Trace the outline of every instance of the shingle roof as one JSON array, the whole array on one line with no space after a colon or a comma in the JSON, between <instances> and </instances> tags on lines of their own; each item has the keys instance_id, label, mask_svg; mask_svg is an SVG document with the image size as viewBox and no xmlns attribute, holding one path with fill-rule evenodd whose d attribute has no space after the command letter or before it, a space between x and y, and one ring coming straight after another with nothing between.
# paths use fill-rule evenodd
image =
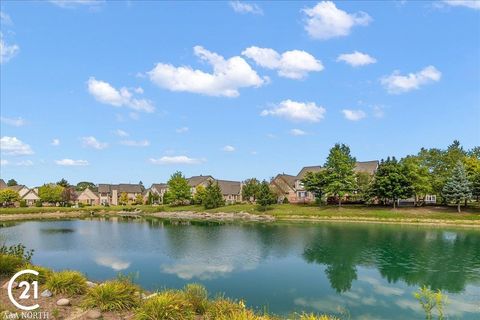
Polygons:
<instances>
[{"instance_id":1,"label":"shingle roof","mask_svg":"<svg viewBox=\"0 0 480 320\"><path fill-rule=\"evenodd\" d=\"M313 172L313 173L321 171L323 168L320 166L306 166L301 169L297 176L297 179L303 179L305 176L307 172Z\"/></svg>"},{"instance_id":2,"label":"shingle roof","mask_svg":"<svg viewBox=\"0 0 480 320\"><path fill-rule=\"evenodd\" d=\"M370 161L356 162L355 169L356 172L365 172L373 175L376 171L378 167L379 163L379 161L375 160L374 161Z\"/></svg>"},{"instance_id":3,"label":"shingle roof","mask_svg":"<svg viewBox=\"0 0 480 320\"><path fill-rule=\"evenodd\" d=\"M7 189L13 190L18 192L26 186L22 185L16 185L14 186L8 186Z\"/></svg>"},{"instance_id":4,"label":"shingle roof","mask_svg":"<svg viewBox=\"0 0 480 320\"><path fill-rule=\"evenodd\" d=\"M167 188L168 185L165 183L155 183L151 185L151 188L154 188L158 190L158 191L162 189Z\"/></svg>"},{"instance_id":5,"label":"shingle roof","mask_svg":"<svg viewBox=\"0 0 480 320\"><path fill-rule=\"evenodd\" d=\"M98 187L98 192L101 193L109 193L113 191L111 190L116 190L121 193L121 192L132 193L142 193L144 189L142 185L138 184L119 184L115 185L107 184L99 184Z\"/></svg>"},{"instance_id":6,"label":"shingle roof","mask_svg":"<svg viewBox=\"0 0 480 320\"><path fill-rule=\"evenodd\" d=\"M2 179L0 179L0 189L3 189L7 187L7 186L4 180Z\"/></svg>"},{"instance_id":7,"label":"shingle roof","mask_svg":"<svg viewBox=\"0 0 480 320\"><path fill-rule=\"evenodd\" d=\"M292 188L292 190L295 186L295 180L297 180L297 176L290 175L286 174L279 174L272 180L272 184L276 187L279 188L282 192L287 193L289 192L288 188Z\"/></svg>"},{"instance_id":8,"label":"shingle roof","mask_svg":"<svg viewBox=\"0 0 480 320\"><path fill-rule=\"evenodd\" d=\"M212 176L208 175L205 176L201 175L199 176L193 176L187 179L190 187L195 187L204 182L208 179L214 179Z\"/></svg>"},{"instance_id":9,"label":"shingle roof","mask_svg":"<svg viewBox=\"0 0 480 320\"><path fill-rule=\"evenodd\" d=\"M239 195L241 191L241 182L235 181L220 180L216 180L221 190L223 195Z\"/></svg>"}]
</instances>

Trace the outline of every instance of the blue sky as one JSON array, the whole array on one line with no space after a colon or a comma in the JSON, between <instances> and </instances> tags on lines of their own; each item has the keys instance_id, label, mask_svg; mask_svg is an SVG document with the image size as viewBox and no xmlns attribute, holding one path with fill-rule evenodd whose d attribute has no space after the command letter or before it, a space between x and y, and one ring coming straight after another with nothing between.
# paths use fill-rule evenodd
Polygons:
<instances>
[{"instance_id":1,"label":"blue sky","mask_svg":"<svg viewBox=\"0 0 480 320\"><path fill-rule=\"evenodd\" d=\"M415 153L422 147L445 147L457 138L467 149L480 144L480 4L468 1L328 2L139 2L77 0L73 1L27 2L1 1L1 14L1 178L12 178L31 186L66 178L73 183L84 180L100 183L137 182L141 179L145 184L166 181L173 171L180 170L187 175L210 174L222 179L269 178L280 172L296 174L303 165L323 164L330 148L336 141L348 144L357 160L370 160Z\"/></svg>"}]
</instances>

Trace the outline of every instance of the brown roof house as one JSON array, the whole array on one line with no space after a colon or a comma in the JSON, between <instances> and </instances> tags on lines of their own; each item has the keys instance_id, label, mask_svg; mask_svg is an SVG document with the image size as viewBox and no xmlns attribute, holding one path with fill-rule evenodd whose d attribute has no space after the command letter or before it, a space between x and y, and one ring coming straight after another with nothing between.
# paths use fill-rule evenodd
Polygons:
<instances>
[{"instance_id":1,"label":"brown roof house","mask_svg":"<svg viewBox=\"0 0 480 320\"><path fill-rule=\"evenodd\" d=\"M85 190L77 192L77 202L80 203L88 205L98 205L100 204L100 200L99 193L97 192L92 191L90 188L86 188Z\"/></svg>"},{"instance_id":2,"label":"brown roof house","mask_svg":"<svg viewBox=\"0 0 480 320\"><path fill-rule=\"evenodd\" d=\"M283 201L286 197L290 203L307 203L315 201L315 197L312 193L305 190L301 180L305 178L307 172L311 172L315 173L324 169L320 166L307 166L302 168L296 176L281 174L277 175L271 182L272 189L279 195L279 201ZM356 173L365 172L374 175L380 162L376 161L372 161L356 162L354 169Z\"/></svg>"},{"instance_id":3,"label":"brown roof house","mask_svg":"<svg viewBox=\"0 0 480 320\"><path fill-rule=\"evenodd\" d=\"M168 185L165 183L153 183L150 188L146 189L143 194L144 198L144 202L146 202L147 201L150 194L155 195L156 195L159 200L155 200L155 203L161 203L165 193L166 192L168 191Z\"/></svg>"},{"instance_id":4,"label":"brown roof house","mask_svg":"<svg viewBox=\"0 0 480 320\"><path fill-rule=\"evenodd\" d=\"M8 186L7 185L3 179L0 179L0 190L3 189L4 189Z\"/></svg>"},{"instance_id":5,"label":"brown roof house","mask_svg":"<svg viewBox=\"0 0 480 320\"><path fill-rule=\"evenodd\" d=\"M119 201L120 195L125 192L130 202L135 201L137 194L143 195L144 187L140 184L98 184L98 192L101 205L118 205Z\"/></svg>"},{"instance_id":6,"label":"brown roof house","mask_svg":"<svg viewBox=\"0 0 480 320\"><path fill-rule=\"evenodd\" d=\"M226 204L232 204L243 201L242 200L242 183L238 181L218 180L216 180L219 186Z\"/></svg>"}]
</instances>

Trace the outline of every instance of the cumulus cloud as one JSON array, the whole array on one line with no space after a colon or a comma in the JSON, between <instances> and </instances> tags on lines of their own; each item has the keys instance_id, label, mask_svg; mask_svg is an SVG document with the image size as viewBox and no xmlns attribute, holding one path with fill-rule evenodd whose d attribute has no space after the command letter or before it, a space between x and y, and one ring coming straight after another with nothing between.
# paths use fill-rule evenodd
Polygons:
<instances>
[{"instance_id":1,"label":"cumulus cloud","mask_svg":"<svg viewBox=\"0 0 480 320\"><path fill-rule=\"evenodd\" d=\"M265 68L277 70L279 76L294 79L301 79L306 77L309 72L317 72L323 70L324 68L321 61L316 59L314 56L304 51L296 50L287 51L281 54L270 48L261 48L253 46L244 50L241 54L255 61L259 65Z\"/></svg>"},{"instance_id":2,"label":"cumulus cloud","mask_svg":"<svg viewBox=\"0 0 480 320\"><path fill-rule=\"evenodd\" d=\"M107 82L95 79L94 77L90 77L88 81L87 80L88 91L96 100L102 103L111 105L117 107L125 106L138 111L148 112L149 113L154 112L155 108L153 104L150 100L144 99L140 99L134 98L132 93L125 87L123 87L118 90L111 85Z\"/></svg>"},{"instance_id":3,"label":"cumulus cloud","mask_svg":"<svg viewBox=\"0 0 480 320\"><path fill-rule=\"evenodd\" d=\"M22 141L15 137L3 136L0 140L0 148L1 152L7 155L11 155L15 156L20 155L30 155L34 153L30 146Z\"/></svg>"},{"instance_id":4,"label":"cumulus cloud","mask_svg":"<svg viewBox=\"0 0 480 320\"><path fill-rule=\"evenodd\" d=\"M362 66L376 63L377 61L376 59L372 57L367 54L356 51L355 52L347 54L342 54L338 56L337 61L343 61L350 65L354 67Z\"/></svg>"},{"instance_id":5,"label":"cumulus cloud","mask_svg":"<svg viewBox=\"0 0 480 320\"><path fill-rule=\"evenodd\" d=\"M60 144L60 140L57 138L56 138L52 140L51 145L54 146L59 146Z\"/></svg>"},{"instance_id":6,"label":"cumulus cloud","mask_svg":"<svg viewBox=\"0 0 480 320\"><path fill-rule=\"evenodd\" d=\"M21 117L15 118L0 117L0 122L5 124L8 125L18 127L24 126L26 123L26 121L22 118Z\"/></svg>"},{"instance_id":7,"label":"cumulus cloud","mask_svg":"<svg viewBox=\"0 0 480 320\"><path fill-rule=\"evenodd\" d=\"M153 164L166 165L184 164L185 165L199 164L200 163L204 161L201 159L193 158L183 155L179 156L164 156L160 158L151 158L150 157L149 162Z\"/></svg>"},{"instance_id":8,"label":"cumulus cloud","mask_svg":"<svg viewBox=\"0 0 480 320\"><path fill-rule=\"evenodd\" d=\"M55 160L55 162L56 164L62 166L85 166L89 165L88 161L86 160L76 160L65 158L67 159Z\"/></svg>"},{"instance_id":9,"label":"cumulus cloud","mask_svg":"<svg viewBox=\"0 0 480 320\"><path fill-rule=\"evenodd\" d=\"M245 87L259 87L266 83L267 79L262 79L241 56L235 56L227 59L213 52L207 50L201 46L194 46L194 54L213 67L213 73L209 73L204 71L185 66L176 67L170 64L158 63L152 70L147 73L151 81L160 87L171 91L180 92L188 92L212 96L218 96L235 97L239 96L239 89Z\"/></svg>"},{"instance_id":10,"label":"cumulus cloud","mask_svg":"<svg viewBox=\"0 0 480 320\"><path fill-rule=\"evenodd\" d=\"M98 141L95 137L91 136L87 136L89 137L83 137L81 138L82 144L85 147L93 148L99 150L106 148L108 145L109 144Z\"/></svg>"},{"instance_id":11,"label":"cumulus cloud","mask_svg":"<svg viewBox=\"0 0 480 320\"><path fill-rule=\"evenodd\" d=\"M180 127L182 128L177 128L176 131L178 133L185 133L189 131L189 128L187 127Z\"/></svg>"},{"instance_id":12,"label":"cumulus cloud","mask_svg":"<svg viewBox=\"0 0 480 320\"><path fill-rule=\"evenodd\" d=\"M228 152L234 152L236 150L235 147L234 147L230 145L227 145L223 147L223 151Z\"/></svg>"},{"instance_id":13,"label":"cumulus cloud","mask_svg":"<svg viewBox=\"0 0 480 320\"><path fill-rule=\"evenodd\" d=\"M133 140L122 140L120 143L123 145L133 147L146 147L150 145L150 142L147 140L141 140L137 141Z\"/></svg>"},{"instance_id":14,"label":"cumulus cloud","mask_svg":"<svg viewBox=\"0 0 480 320\"><path fill-rule=\"evenodd\" d=\"M0 31L0 64L6 63L7 62L12 58L19 52L20 48L17 44L10 44L5 41L2 33Z\"/></svg>"},{"instance_id":15,"label":"cumulus cloud","mask_svg":"<svg viewBox=\"0 0 480 320\"><path fill-rule=\"evenodd\" d=\"M391 75L383 77L381 80L382 85L386 88L389 93L394 94L398 94L407 92L412 90L419 89L423 85L435 82L438 82L441 78L441 72L432 65L426 67L420 71L415 73L410 73L407 75L401 75L399 71L394 71Z\"/></svg>"},{"instance_id":16,"label":"cumulus cloud","mask_svg":"<svg viewBox=\"0 0 480 320\"><path fill-rule=\"evenodd\" d=\"M450 6L460 7L464 7L473 9L480 10L480 1L476 0L443 0L443 3Z\"/></svg>"},{"instance_id":17,"label":"cumulus cloud","mask_svg":"<svg viewBox=\"0 0 480 320\"><path fill-rule=\"evenodd\" d=\"M289 99L281 102L277 105L270 109L261 111L261 116L266 116L270 115L284 118L292 121L296 121L317 122L323 119L327 110L323 106L318 106L313 102L297 102Z\"/></svg>"},{"instance_id":18,"label":"cumulus cloud","mask_svg":"<svg viewBox=\"0 0 480 320\"><path fill-rule=\"evenodd\" d=\"M324 40L336 37L347 36L351 31L352 27L357 26L366 26L373 20L366 12L358 12L350 14L340 9L338 9L334 3L330 1L321 1L312 8L303 9L303 11L306 16L304 28L311 37L317 39Z\"/></svg>"},{"instance_id":19,"label":"cumulus cloud","mask_svg":"<svg viewBox=\"0 0 480 320\"><path fill-rule=\"evenodd\" d=\"M128 137L129 135L126 131L119 129L118 129L113 133L116 135L120 137Z\"/></svg>"},{"instance_id":20,"label":"cumulus cloud","mask_svg":"<svg viewBox=\"0 0 480 320\"><path fill-rule=\"evenodd\" d=\"M300 136L308 134L304 131L300 129L291 129L290 132L291 135L296 136Z\"/></svg>"},{"instance_id":21,"label":"cumulus cloud","mask_svg":"<svg viewBox=\"0 0 480 320\"><path fill-rule=\"evenodd\" d=\"M230 5L233 9L235 12L243 14L250 13L250 14L261 15L263 14L263 10L256 4L248 3L237 1L230 1Z\"/></svg>"},{"instance_id":22,"label":"cumulus cloud","mask_svg":"<svg viewBox=\"0 0 480 320\"><path fill-rule=\"evenodd\" d=\"M353 121L358 121L365 118L366 117L366 113L364 111L360 110L353 110L345 109L341 111L344 115L346 119Z\"/></svg>"}]
</instances>

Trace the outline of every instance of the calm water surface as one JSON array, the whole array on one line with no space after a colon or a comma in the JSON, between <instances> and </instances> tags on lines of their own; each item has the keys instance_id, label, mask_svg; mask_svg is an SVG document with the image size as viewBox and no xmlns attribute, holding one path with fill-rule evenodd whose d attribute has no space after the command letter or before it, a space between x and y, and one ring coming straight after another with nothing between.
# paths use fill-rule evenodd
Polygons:
<instances>
[{"instance_id":1,"label":"calm water surface","mask_svg":"<svg viewBox=\"0 0 480 320\"><path fill-rule=\"evenodd\" d=\"M190 282L201 282L213 294L222 292L232 298L244 298L251 307L260 308L264 306L273 313L284 314L302 310L331 313L348 312L352 319L423 319L422 311L411 293L423 284L444 290L450 299L446 310L450 319L480 319L480 232L476 230L357 224L245 224L177 223L157 219L135 220L110 219L104 220L33 221L2 225L0 234L5 235L9 243L21 243L36 250L32 262L59 270L68 268L82 271L92 280L102 280L114 277L118 273L137 273L136 282L150 290L166 287L181 287Z\"/></svg>"}]
</instances>

